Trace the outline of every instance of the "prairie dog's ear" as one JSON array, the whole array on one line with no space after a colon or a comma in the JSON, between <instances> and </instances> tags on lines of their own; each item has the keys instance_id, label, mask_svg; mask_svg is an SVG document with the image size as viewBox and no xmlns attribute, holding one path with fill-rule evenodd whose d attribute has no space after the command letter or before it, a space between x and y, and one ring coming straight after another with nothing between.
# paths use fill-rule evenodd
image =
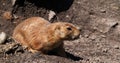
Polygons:
<instances>
[{"instance_id":1,"label":"prairie dog's ear","mask_svg":"<svg viewBox=\"0 0 120 63\"><path fill-rule=\"evenodd\" d=\"M61 27L58 25L56 25L55 28L55 30L60 30Z\"/></svg>"}]
</instances>

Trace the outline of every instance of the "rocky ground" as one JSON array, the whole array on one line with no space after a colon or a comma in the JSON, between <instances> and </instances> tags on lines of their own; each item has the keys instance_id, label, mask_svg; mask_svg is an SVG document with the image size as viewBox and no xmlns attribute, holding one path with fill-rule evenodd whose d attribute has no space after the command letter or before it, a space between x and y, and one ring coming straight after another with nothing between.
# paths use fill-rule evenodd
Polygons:
<instances>
[{"instance_id":1,"label":"rocky ground","mask_svg":"<svg viewBox=\"0 0 120 63\"><path fill-rule=\"evenodd\" d=\"M36 0L25 0L24 4L22 1L23 0L18 1L16 6L13 9L11 2L11 0L0 0L0 32L5 32L7 36L5 41L1 42L0 47L0 63L120 63L120 18L120 0L56 0L52 0L48 1L46 0L42 1ZM72 41L65 41L65 48L68 58L61 57L54 55L43 55L33 54L23 50L21 48L19 45L14 45L14 42L11 38L13 30L17 24L19 24L23 20L29 17L35 16L39 16L49 20L49 15L51 10L55 12L57 14L49 21L52 22L63 21L70 22L74 24L79 26L81 29L81 34L79 39ZM2 15L6 12L12 12L10 11L14 10L15 19L5 19Z\"/></svg>"}]
</instances>

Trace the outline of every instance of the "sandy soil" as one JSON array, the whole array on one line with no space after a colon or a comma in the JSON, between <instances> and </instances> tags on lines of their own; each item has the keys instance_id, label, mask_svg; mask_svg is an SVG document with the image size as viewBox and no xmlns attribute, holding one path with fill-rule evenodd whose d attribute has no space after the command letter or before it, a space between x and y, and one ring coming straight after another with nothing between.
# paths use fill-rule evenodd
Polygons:
<instances>
[{"instance_id":1,"label":"sandy soil","mask_svg":"<svg viewBox=\"0 0 120 63\"><path fill-rule=\"evenodd\" d=\"M11 2L11 0L0 0L0 32L4 32L7 33L8 37L4 44L0 44L0 63L120 63L120 20L119 22L120 18L120 0L56 0L52 0L48 1L46 0L42 1L36 0L25 0L24 4L22 1L23 0L18 1L15 7L13 8ZM42 18L48 19L50 10L54 10L52 11L56 12L56 16L49 22L51 22L63 21L70 22L81 27L81 34L79 39L72 41L65 41L65 48L68 58L65 58L54 55L56 54L49 55L33 54L23 50L22 49L19 45L14 45L16 46L10 47L13 45L14 41L10 38L12 34L13 30L17 24L18 24L28 17L37 16L44 17ZM11 12L13 10L13 13L19 18L15 19L7 20L2 17L3 13L9 11Z\"/></svg>"}]
</instances>

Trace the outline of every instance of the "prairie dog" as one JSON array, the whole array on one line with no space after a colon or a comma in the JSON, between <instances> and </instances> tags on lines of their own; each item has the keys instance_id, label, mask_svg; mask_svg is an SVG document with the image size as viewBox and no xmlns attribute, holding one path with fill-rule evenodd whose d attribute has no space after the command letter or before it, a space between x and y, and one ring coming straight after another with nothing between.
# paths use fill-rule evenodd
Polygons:
<instances>
[{"instance_id":1,"label":"prairie dog","mask_svg":"<svg viewBox=\"0 0 120 63\"><path fill-rule=\"evenodd\" d=\"M64 40L69 40L74 39L78 37L79 37L80 32L78 28L77 30L77 27L70 23L65 22L61 22L51 23L44 19L40 17L33 17L29 18L23 21L23 22L16 26L16 27L13 32L13 39L17 42L21 44L22 46L27 48L27 49L33 53L38 52L40 52L44 54L47 54L48 52L53 50L56 51L57 54L64 57L65 55L66 57L65 51L63 47L64 46L63 41Z\"/></svg>"}]
</instances>

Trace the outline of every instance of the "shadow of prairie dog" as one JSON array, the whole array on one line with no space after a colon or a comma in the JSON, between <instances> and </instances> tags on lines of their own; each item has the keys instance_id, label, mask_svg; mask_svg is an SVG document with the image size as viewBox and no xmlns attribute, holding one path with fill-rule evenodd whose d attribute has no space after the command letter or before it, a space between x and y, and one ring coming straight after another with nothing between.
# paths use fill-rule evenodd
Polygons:
<instances>
[{"instance_id":1,"label":"shadow of prairie dog","mask_svg":"<svg viewBox=\"0 0 120 63\"><path fill-rule=\"evenodd\" d=\"M61 22L51 23L44 19L40 17L32 17L30 18L29 18L25 20L21 23L18 25L17 26L14 30L13 35L14 40L19 43L24 47L25 47L30 51L33 53L38 52L42 52L40 53L46 54L50 51L52 50L56 51L56 53L60 56L66 57L64 56L66 56L65 51L63 47L64 43L63 45L63 40L69 40L74 39L79 37L80 32L78 28L72 24L70 23L65 22Z\"/></svg>"}]
</instances>

